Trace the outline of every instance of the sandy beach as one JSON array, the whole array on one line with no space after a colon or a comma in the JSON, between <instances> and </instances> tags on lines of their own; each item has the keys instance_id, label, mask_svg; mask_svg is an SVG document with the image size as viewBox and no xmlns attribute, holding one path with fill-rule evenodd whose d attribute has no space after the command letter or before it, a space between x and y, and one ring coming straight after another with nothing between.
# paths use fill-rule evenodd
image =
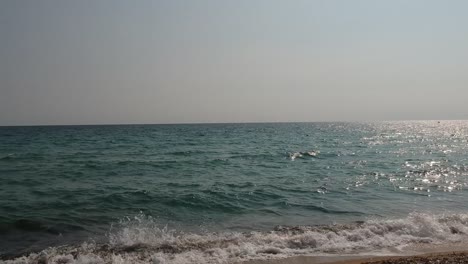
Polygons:
<instances>
[{"instance_id":1,"label":"sandy beach","mask_svg":"<svg viewBox=\"0 0 468 264\"><path fill-rule=\"evenodd\" d=\"M445 263L468 263L468 248L466 244L462 243L449 243L441 245L421 244L415 244L404 248L404 251L390 250L388 254L376 255L367 254L351 255L333 255L311 256L300 256L281 259L263 260L255 260L243 262L243 264L316 264L320 263L333 264L359 264L363 263L384 264L428 263L436 263L440 264Z\"/></svg>"},{"instance_id":2,"label":"sandy beach","mask_svg":"<svg viewBox=\"0 0 468 264\"><path fill-rule=\"evenodd\" d=\"M445 264L468 263L468 251L453 251L447 252L428 253L419 255L407 256L351 256L327 257L305 256L294 257L274 260L257 260L244 262L244 264L316 264L320 263L337 264L404 264L413 263L417 264L421 263L428 264Z\"/></svg>"}]
</instances>

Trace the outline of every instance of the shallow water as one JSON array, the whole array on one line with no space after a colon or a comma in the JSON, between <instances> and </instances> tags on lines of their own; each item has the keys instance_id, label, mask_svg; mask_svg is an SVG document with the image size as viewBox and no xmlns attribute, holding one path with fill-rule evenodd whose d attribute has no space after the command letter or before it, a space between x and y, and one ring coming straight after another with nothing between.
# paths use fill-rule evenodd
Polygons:
<instances>
[{"instance_id":1,"label":"shallow water","mask_svg":"<svg viewBox=\"0 0 468 264\"><path fill-rule=\"evenodd\" d=\"M143 244L162 261L189 263L187 256L218 262L260 257L331 252L319 234L343 224L342 234L335 230L329 231L337 235L335 251L380 249L418 242L459 241L468 233L466 216L468 200L468 121L408 121L409 122L241 124L89 126L36 127L0 127L0 255L6 257L44 249L49 246L71 245L75 250L86 244L111 245L114 249L135 244ZM356 244L347 234L359 231L374 239ZM285 242L293 239L292 229L307 235L306 242ZM377 222L384 230L362 231L362 224L371 226ZM158 245L168 245L182 250L157 250ZM302 229L315 227L325 225L321 231ZM424 227L414 227L423 219ZM200 240L211 242L202 246Z\"/></svg>"}]
</instances>

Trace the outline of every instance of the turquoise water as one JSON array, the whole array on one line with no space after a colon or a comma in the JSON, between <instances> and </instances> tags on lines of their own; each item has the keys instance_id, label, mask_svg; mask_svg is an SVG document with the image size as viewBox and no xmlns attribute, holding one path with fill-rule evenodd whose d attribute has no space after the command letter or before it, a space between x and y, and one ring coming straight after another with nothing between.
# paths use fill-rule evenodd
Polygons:
<instances>
[{"instance_id":1,"label":"turquoise water","mask_svg":"<svg viewBox=\"0 0 468 264\"><path fill-rule=\"evenodd\" d=\"M0 257L11 259L50 247L68 246L75 249L84 242L96 245L111 245L114 249L134 244L146 244L161 261L186 263L193 262L181 257L190 254L203 262L225 262L264 257L364 249L369 250L428 239L434 242L439 238L425 232L411 235L417 240L404 240L405 231L391 235L402 236L402 241L394 238L386 244L352 246L352 239L341 238L342 246L331 251L319 237L324 233L315 229L325 226L356 233L363 225L388 225L383 234L373 233L383 240L389 226L398 223L417 225L426 220L425 227L439 224L440 237L457 234L451 240L462 239L461 235L468 226L468 121L407 121L409 122L230 124L9 127L0 127ZM282 234L288 238L298 233L310 235L315 242L281 245L275 244L270 236ZM228 253L213 257L213 253L206 253L206 245L200 250L183 243L221 238L213 247ZM226 249L241 244L255 249L233 253ZM92 253L104 260L107 253L95 249ZM171 246L173 250L161 247L163 243ZM231 244L233 237L242 241ZM257 249L266 243L269 248Z\"/></svg>"}]
</instances>

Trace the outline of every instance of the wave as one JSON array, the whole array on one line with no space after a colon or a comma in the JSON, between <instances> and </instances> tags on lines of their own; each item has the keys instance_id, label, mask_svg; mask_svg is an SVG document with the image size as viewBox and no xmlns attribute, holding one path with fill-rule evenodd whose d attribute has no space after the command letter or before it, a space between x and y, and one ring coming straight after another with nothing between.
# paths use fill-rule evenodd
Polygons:
<instances>
[{"instance_id":1,"label":"wave","mask_svg":"<svg viewBox=\"0 0 468 264\"><path fill-rule=\"evenodd\" d=\"M6 155L4 156L0 156L0 160L12 160L14 158L14 154L12 153Z\"/></svg>"},{"instance_id":2,"label":"wave","mask_svg":"<svg viewBox=\"0 0 468 264\"><path fill-rule=\"evenodd\" d=\"M301 152L297 152L289 153L289 158L292 160L294 160L298 158L309 157L317 157L320 152L312 150L312 151Z\"/></svg>"},{"instance_id":3,"label":"wave","mask_svg":"<svg viewBox=\"0 0 468 264\"><path fill-rule=\"evenodd\" d=\"M468 214L448 214L434 215L422 213L412 213L405 218L397 219L371 220L342 225L302 226L278 226L269 232L225 232L196 234L183 232L159 226L153 218L142 214L125 218L111 228L107 243L95 243L89 242L76 246L51 247L42 251L13 259L4 260L4 264L35 263L194 263L231 263L254 259L270 259L301 255L348 254L370 254L392 250L403 251L405 247L417 244L429 244L458 243L468 241Z\"/></svg>"}]
</instances>

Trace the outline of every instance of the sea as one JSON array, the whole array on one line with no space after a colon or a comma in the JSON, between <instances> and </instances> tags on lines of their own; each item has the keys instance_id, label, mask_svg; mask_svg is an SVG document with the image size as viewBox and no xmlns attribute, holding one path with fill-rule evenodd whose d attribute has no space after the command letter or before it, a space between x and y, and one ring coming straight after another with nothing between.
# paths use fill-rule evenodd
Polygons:
<instances>
[{"instance_id":1,"label":"sea","mask_svg":"<svg viewBox=\"0 0 468 264\"><path fill-rule=\"evenodd\" d=\"M400 253L412 245L439 245L468 242L468 121L427 121L202 124L0 127L0 263L237 263L248 260L308 256Z\"/></svg>"}]
</instances>

